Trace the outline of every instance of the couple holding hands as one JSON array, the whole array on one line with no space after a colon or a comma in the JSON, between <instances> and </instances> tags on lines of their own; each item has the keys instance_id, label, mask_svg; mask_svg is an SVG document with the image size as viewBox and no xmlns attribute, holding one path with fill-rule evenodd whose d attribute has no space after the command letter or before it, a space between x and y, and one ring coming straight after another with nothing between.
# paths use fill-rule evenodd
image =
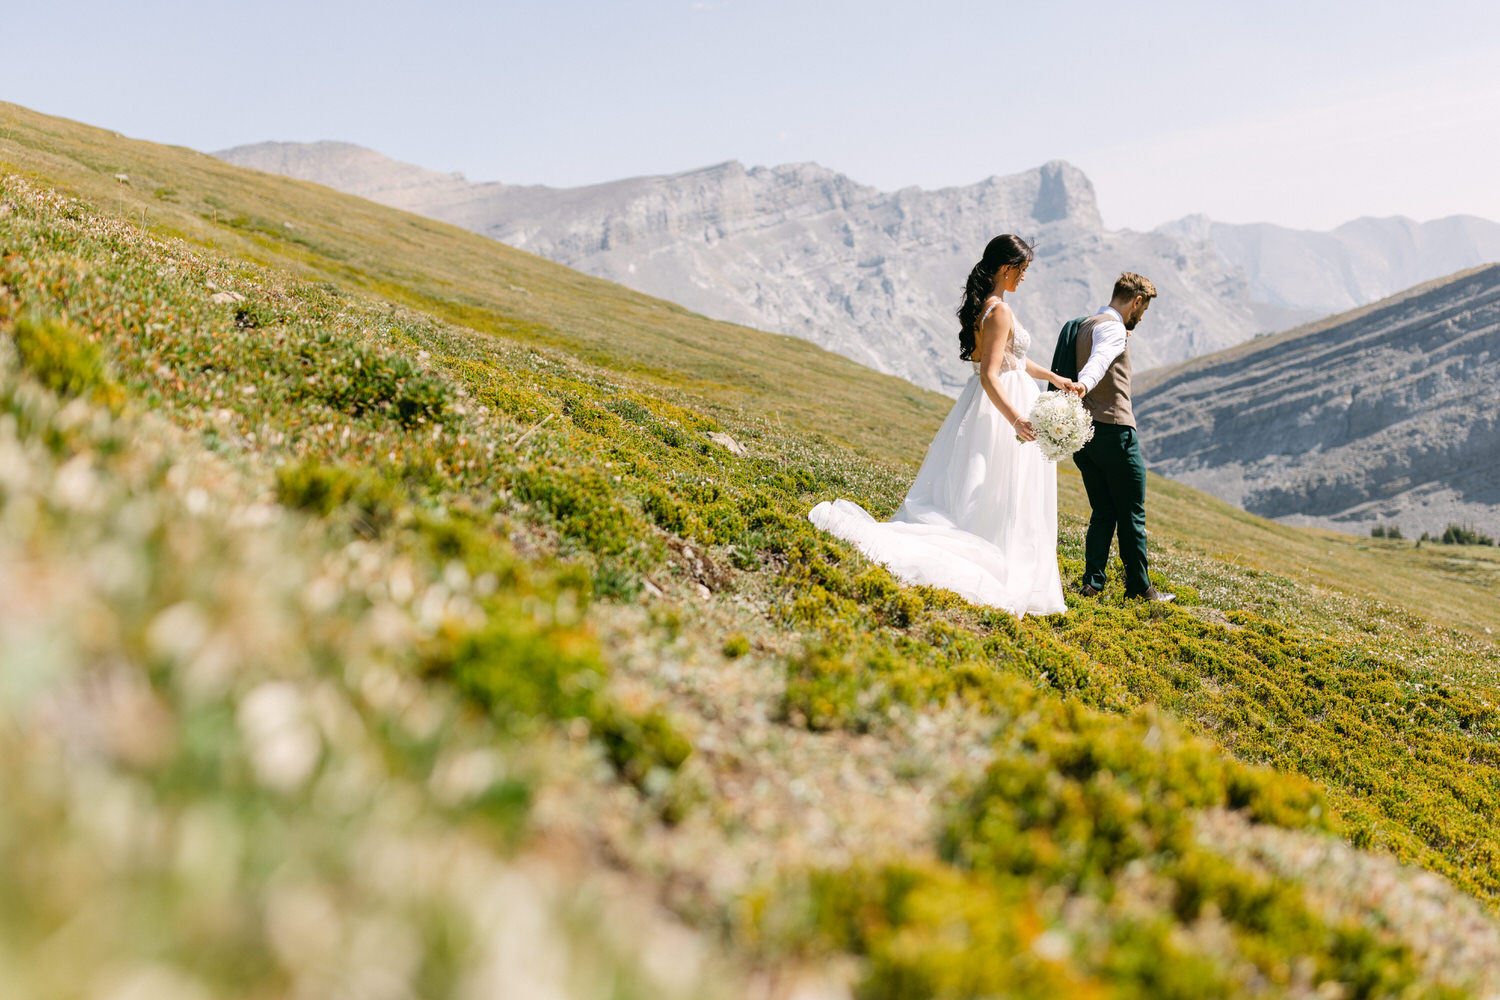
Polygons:
<instances>
[{"instance_id":1,"label":"couple holding hands","mask_svg":"<svg viewBox=\"0 0 1500 1000\"><path fill-rule=\"evenodd\" d=\"M968 276L960 309L960 358L973 363L974 373L936 435L904 501L889 521L879 522L847 499L820 503L808 515L815 525L845 539L907 583L953 590L974 603L1001 608L1016 616L1066 612L1057 561L1056 468L1033 443L1038 435L1029 417L1041 394L1035 379L1079 396L1093 424L1093 436L1072 456L1081 473L1092 511L1085 543L1085 571L1078 592L1091 597L1103 591L1112 537L1118 535L1126 596L1169 602L1174 595L1158 591L1148 579L1145 522L1145 472L1131 408L1129 338L1157 293L1149 279L1127 271L1116 281L1109 305L1063 326L1050 372L1026 357L1032 340L1004 298L1022 283L1034 249L1017 235L1005 234L993 238Z\"/></svg>"}]
</instances>

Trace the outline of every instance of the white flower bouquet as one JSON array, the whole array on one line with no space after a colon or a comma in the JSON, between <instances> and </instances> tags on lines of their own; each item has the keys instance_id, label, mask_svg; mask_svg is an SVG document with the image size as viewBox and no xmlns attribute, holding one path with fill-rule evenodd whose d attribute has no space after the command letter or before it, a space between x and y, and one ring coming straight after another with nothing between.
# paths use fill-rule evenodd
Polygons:
<instances>
[{"instance_id":1,"label":"white flower bouquet","mask_svg":"<svg viewBox=\"0 0 1500 1000\"><path fill-rule=\"evenodd\" d=\"M1083 407L1079 397L1070 392L1044 392L1033 407L1028 417L1037 435L1037 442L1047 460L1055 463L1073 454L1091 440L1094 432L1093 422Z\"/></svg>"}]
</instances>

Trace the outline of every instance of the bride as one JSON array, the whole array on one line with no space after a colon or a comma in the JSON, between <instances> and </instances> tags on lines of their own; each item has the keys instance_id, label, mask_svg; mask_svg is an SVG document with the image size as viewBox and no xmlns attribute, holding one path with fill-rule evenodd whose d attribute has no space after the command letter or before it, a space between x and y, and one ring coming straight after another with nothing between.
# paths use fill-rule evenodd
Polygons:
<instances>
[{"instance_id":1,"label":"bride","mask_svg":"<svg viewBox=\"0 0 1500 1000\"><path fill-rule=\"evenodd\" d=\"M1034 378L1044 379L1067 391L1081 392L1083 387L1039 366L1026 357L1031 337L1016 319L1004 296L1017 290L1032 259L1034 249L1017 235L1003 234L991 240L969 275L960 309L960 359L973 362L975 371L936 435L905 500L889 522L876 522L863 508L847 500L819 503L808 516L816 526L845 539L908 583L952 590L974 603L1002 608L1015 616L1065 612L1056 555L1056 466L1043 458L1027 415L1040 394Z\"/></svg>"}]
</instances>

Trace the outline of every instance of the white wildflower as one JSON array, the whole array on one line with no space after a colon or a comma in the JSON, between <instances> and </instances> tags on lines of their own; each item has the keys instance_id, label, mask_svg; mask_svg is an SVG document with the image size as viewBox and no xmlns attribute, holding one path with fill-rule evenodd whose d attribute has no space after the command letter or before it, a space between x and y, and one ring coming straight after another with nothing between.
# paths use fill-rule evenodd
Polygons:
<instances>
[{"instance_id":1,"label":"white wildflower","mask_svg":"<svg viewBox=\"0 0 1500 1000\"><path fill-rule=\"evenodd\" d=\"M539 1000L564 1000L568 996L569 954L552 924L541 886L518 872L487 881L471 904L471 920L481 931L477 947L481 958L459 987L460 997L522 996Z\"/></svg>"},{"instance_id":2,"label":"white wildflower","mask_svg":"<svg viewBox=\"0 0 1500 1000\"><path fill-rule=\"evenodd\" d=\"M92 994L100 1000L207 1000L213 995L201 982L181 970L166 965L144 964L124 972L104 977Z\"/></svg>"},{"instance_id":3,"label":"white wildflower","mask_svg":"<svg viewBox=\"0 0 1500 1000\"><path fill-rule=\"evenodd\" d=\"M268 682L257 687L241 702L237 714L237 722L250 751L251 762L259 780L268 787L282 791L293 791L305 782L318 762L322 745L318 731L310 716L303 696L293 684L286 682Z\"/></svg>"},{"instance_id":4,"label":"white wildflower","mask_svg":"<svg viewBox=\"0 0 1500 1000\"><path fill-rule=\"evenodd\" d=\"M146 638L152 652L159 656L179 661L186 661L196 653L210 633L209 624L202 610L190 602L179 602L160 612L148 626Z\"/></svg>"},{"instance_id":5,"label":"white wildflower","mask_svg":"<svg viewBox=\"0 0 1500 1000\"><path fill-rule=\"evenodd\" d=\"M208 510L210 501L208 493L202 487L194 487L189 490L184 498L184 505L191 515L200 516Z\"/></svg>"},{"instance_id":6,"label":"white wildflower","mask_svg":"<svg viewBox=\"0 0 1500 1000\"><path fill-rule=\"evenodd\" d=\"M267 894L263 908L267 936L274 952L284 968L295 974L329 965L340 949L343 933L341 916L330 893L321 885L309 884L275 885Z\"/></svg>"},{"instance_id":7,"label":"white wildflower","mask_svg":"<svg viewBox=\"0 0 1500 1000\"><path fill-rule=\"evenodd\" d=\"M315 614L327 614L337 607L344 592L340 581L325 573L315 578L307 584L302 593L302 601L305 608Z\"/></svg>"},{"instance_id":8,"label":"white wildflower","mask_svg":"<svg viewBox=\"0 0 1500 1000\"><path fill-rule=\"evenodd\" d=\"M457 560L450 560L443 568L443 581L450 591L456 594L464 593L469 589L471 578L465 566Z\"/></svg>"},{"instance_id":9,"label":"white wildflower","mask_svg":"<svg viewBox=\"0 0 1500 1000\"><path fill-rule=\"evenodd\" d=\"M413 996L412 982L422 966L423 946L419 935L409 922L382 916L360 918L353 924L348 959L347 995L377 1000L403 1000Z\"/></svg>"},{"instance_id":10,"label":"white wildflower","mask_svg":"<svg viewBox=\"0 0 1500 1000\"><path fill-rule=\"evenodd\" d=\"M1068 937L1063 931L1052 929L1043 933L1033 940L1031 948L1034 954L1048 962L1060 962L1066 959L1072 953L1072 947Z\"/></svg>"},{"instance_id":11,"label":"white wildflower","mask_svg":"<svg viewBox=\"0 0 1500 1000\"><path fill-rule=\"evenodd\" d=\"M443 756L436 764L429 782L434 795L439 801L449 805L457 805L470 800L482 793L503 776L504 768L498 754L491 749L485 748Z\"/></svg>"},{"instance_id":12,"label":"white wildflower","mask_svg":"<svg viewBox=\"0 0 1500 1000\"><path fill-rule=\"evenodd\" d=\"M78 454L56 471L53 487L55 496L62 506L77 511L92 511L100 508L102 499L98 477L94 471L92 459L87 454Z\"/></svg>"}]
</instances>

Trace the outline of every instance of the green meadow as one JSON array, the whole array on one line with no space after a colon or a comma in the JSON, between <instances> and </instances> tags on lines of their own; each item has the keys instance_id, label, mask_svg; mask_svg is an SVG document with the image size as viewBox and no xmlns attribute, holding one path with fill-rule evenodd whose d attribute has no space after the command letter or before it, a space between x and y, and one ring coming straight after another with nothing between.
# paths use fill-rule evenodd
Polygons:
<instances>
[{"instance_id":1,"label":"green meadow","mask_svg":"<svg viewBox=\"0 0 1500 1000\"><path fill-rule=\"evenodd\" d=\"M805 521L812 503L842 495L881 515L894 509L949 401L797 341L711 320L456 229L330 191L0 104L0 844L0 993L19 996L470 996L526 987L527 995L969 997L1466 996L1500 991L1500 715L1496 549L1334 535L1267 522L1161 478L1147 487L1154 574L1181 594L1177 606L1070 597L1068 615L1018 621L938 591L907 587ZM1079 576L1085 505L1076 471L1059 469L1063 578Z\"/></svg>"}]
</instances>

